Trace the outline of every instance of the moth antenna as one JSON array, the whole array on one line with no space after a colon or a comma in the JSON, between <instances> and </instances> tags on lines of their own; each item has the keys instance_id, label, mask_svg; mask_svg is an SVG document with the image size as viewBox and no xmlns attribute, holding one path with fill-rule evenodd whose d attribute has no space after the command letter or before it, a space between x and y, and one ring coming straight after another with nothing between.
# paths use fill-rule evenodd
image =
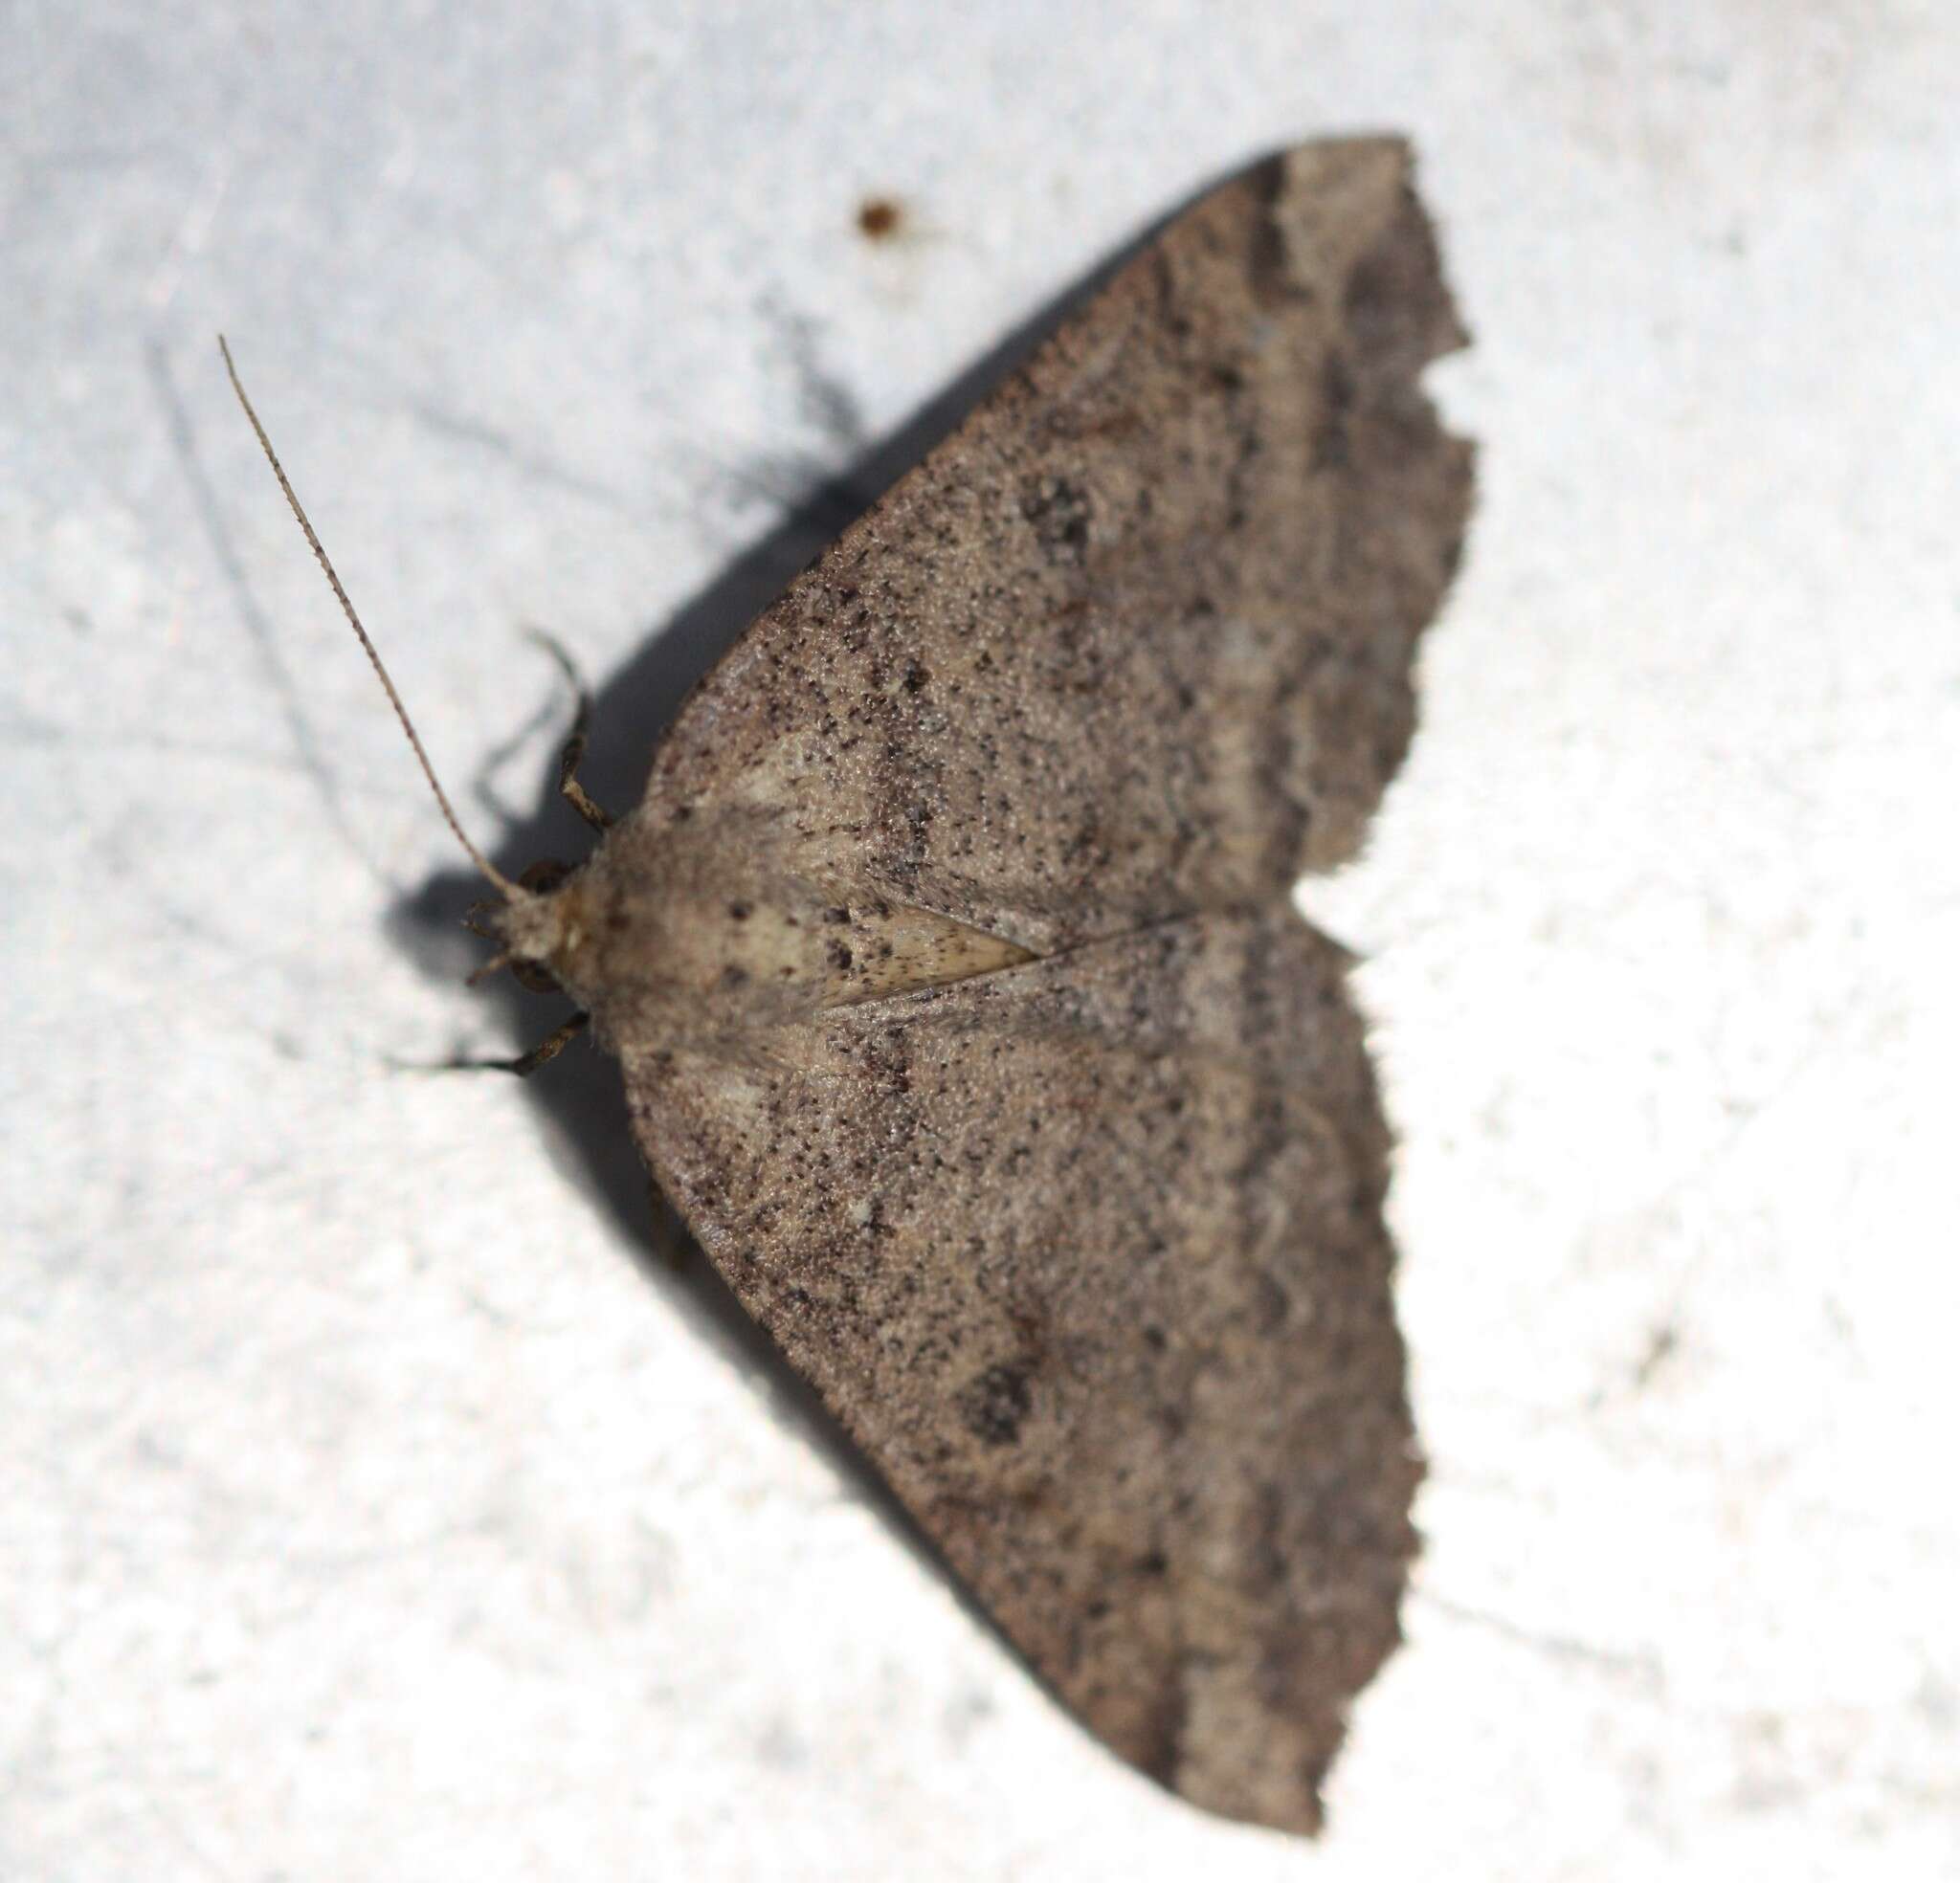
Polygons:
<instances>
[{"instance_id":1,"label":"moth antenna","mask_svg":"<svg viewBox=\"0 0 1960 1883\"><path fill-rule=\"evenodd\" d=\"M220 334L218 343L231 383L293 514L358 640L375 670L447 823L477 869L509 900L523 894L516 883L500 871L468 836L437 777L396 688L375 646L359 618L347 593L300 501L264 428L242 385L225 338Z\"/></svg>"}]
</instances>

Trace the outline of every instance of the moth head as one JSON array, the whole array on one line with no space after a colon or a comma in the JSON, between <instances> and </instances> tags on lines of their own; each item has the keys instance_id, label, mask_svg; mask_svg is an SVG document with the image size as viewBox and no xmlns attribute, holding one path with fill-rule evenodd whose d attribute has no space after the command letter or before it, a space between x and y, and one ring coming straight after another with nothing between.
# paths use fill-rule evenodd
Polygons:
<instances>
[{"instance_id":1,"label":"moth head","mask_svg":"<svg viewBox=\"0 0 1960 1883\"><path fill-rule=\"evenodd\" d=\"M546 993L562 991L562 982L550 964L554 954L562 953L565 910L555 902L556 894L573 873L571 867L554 859L542 859L525 869L516 881L517 894L497 902L478 902L464 920L473 933L499 945L497 954L470 974L473 985L506 967L527 991Z\"/></svg>"},{"instance_id":2,"label":"moth head","mask_svg":"<svg viewBox=\"0 0 1960 1883\"><path fill-rule=\"evenodd\" d=\"M537 992L562 992L578 978L578 964L585 952L590 925L590 897L576 884L579 872L557 860L542 860L526 869L499 904L479 905L470 925L479 934L497 943L500 952L472 974L472 982L483 979L507 966L523 986Z\"/></svg>"}]
</instances>

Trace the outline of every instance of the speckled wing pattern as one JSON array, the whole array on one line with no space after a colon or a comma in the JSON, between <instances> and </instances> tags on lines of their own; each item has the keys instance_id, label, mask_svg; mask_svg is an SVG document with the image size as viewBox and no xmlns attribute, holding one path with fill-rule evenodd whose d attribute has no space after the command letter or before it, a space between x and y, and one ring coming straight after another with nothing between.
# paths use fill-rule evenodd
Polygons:
<instances>
[{"instance_id":1,"label":"speckled wing pattern","mask_svg":"<svg viewBox=\"0 0 1960 1883\"><path fill-rule=\"evenodd\" d=\"M628 1061L630 1106L661 1182L751 1313L806 1372L968 1584L1055 1692L1122 1756L1210 1809L1290 1828L1318 1823L1317 1782L1340 1741L1348 1700L1393 1646L1417 1477L1381 1211L1388 1141L1338 949L1284 910L1180 919L1000 973L828 1012L777 1044L784 1070L681 1052Z\"/></svg>"},{"instance_id":2,"label":"speckled wing pattern","mask_svg":"<svg viewBox=\"0 0 1960 1883\"><path fill-rule=\"evenodd\" d=\"M890 973L726 1053L612 1028L638 1139L659 1181L738 1296L806 1375L1050 1688L1122 1756L1203 1806L1275 1827L1310 1830L1349 1701L1394 1645L1418 1474L1382 1210L1389 1141L1339 949L1291 913L1290 883L1350 855L1411 736L1413 650L1453 572L1470 501L1470 447L1441 432L1415 378L1426 360L1461 343L1402 144L1382 138L1310 145L1254 166L1187 209L789 589L698 688L659 752L640 818L650 831L737 816L762 820L773 854L851 903L922 911L1013 945L996 970L893 993Z\"/></svg>"},{"instance_id":3,"label":"speckled wing pattern","mask_svg":"<svg viewBox=\"0 0 1960 1883\"><path fill-rule=\"evenodd\" d=\"M1463 343L1400 143L1373 140L1315 144L1258 166L1189 208L789 588L700 686L657 753L647 808L754 803L792 819L807 860L1044 953L1174 914L1263 901L1352 854L1413 730L1412 654L1454 570L1468 513L1471 447L1442 432L1415 377L1429 359Z\"/></svg>"}]
</instances>

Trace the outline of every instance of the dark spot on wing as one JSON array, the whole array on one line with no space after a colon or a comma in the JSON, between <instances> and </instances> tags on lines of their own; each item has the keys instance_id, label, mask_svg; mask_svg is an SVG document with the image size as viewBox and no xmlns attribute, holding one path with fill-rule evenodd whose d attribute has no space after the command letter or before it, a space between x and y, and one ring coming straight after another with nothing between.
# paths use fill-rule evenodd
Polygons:
<instances>
[{"instance_id":1,"label":"dark spot on wing","mask_svg":"<svg viewBox=\"0 0 1960 1883\"><path fill-rule=\"evenodd\" d=\"M988 1367L963 1393L963 1412L968 1429L987 1445L1003 1446L1014 1443L1031 1405L1031 1389L1024 1370L1017 1365L1003 1363Z\"/></svg>"},{"instance_id":2,"label":"dark spot on wing","mask_svg":"<svg viewBox=\"0 0 1960 1883\"><path fill-rule=\"evenodd\" d=\"M1050 476L1043 476L1028 480L1021 498L1021 513L1033 526L1038 543L1054 562L1080 564L1085 560L1089 537L1091 509L1087 492L1070 480Z\"/></svg>"}]
</instances>

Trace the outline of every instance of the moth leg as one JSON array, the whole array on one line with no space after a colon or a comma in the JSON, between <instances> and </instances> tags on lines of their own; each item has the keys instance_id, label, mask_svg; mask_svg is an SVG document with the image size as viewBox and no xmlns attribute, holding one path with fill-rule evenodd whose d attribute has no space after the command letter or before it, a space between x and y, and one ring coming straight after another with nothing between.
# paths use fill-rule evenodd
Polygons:
<instances>
[{"instance_id":1,"label":"moth leg","mask_svg":"<svg viewBox=\"0 0 1960 1883\"><path fill-rule=\"evenodd\" d=\"M463 1071L501 1071L526 1077L559 1055L590 1022L590 1014L582 1011L573 1015L539 1044L521 1055L507 1058L482 1058L458 1056L434 1064L394 1062L403 1070L425 1072Z\"/></svg>"},{"instance_id":2,"label":"moth leg","mask_svg":"<svg viewBox=\"0 0 1960 1883\"><path fill-rule=\"evenodd\" d=\"M473 1062L488 1070L504 1070L525 1078L559 1055L590 1023L590 1014L581 1011L573 1015L545 1039L525 1052L511 1059Z\"/></svg>"},{"instance_id":3,"label":"moth leg","mask_svg":"<svg viewBox=\"0 0 1960 1883\"><path fill-rule=\"evenodd\" d=\"M560 755L558 789L593 829L603 831L610 828L613 819L590 796L574 776L587 751L592 703L590 695L568 653L556 639L540 629L529 630L531 638L553 658L575 692L576 708L573 725Z\"/></svg>"},{"instance_id":4,"label":"moth leg","mask_svg":"<svg viewBox=\"0 0 1960 1883\"><path fill-rule=\"evenodd\" d=\"M394 1070L426 1074L465 1071L501 1071L525 1077L559 1055L577 1034L589 1025L590 1015L582 1011L575 1014L536 1046L521 1055L508 1058L479 1058L460 1055L435 1062L391 1059L388 1062Z\"/></svg>"}]
</instances>

